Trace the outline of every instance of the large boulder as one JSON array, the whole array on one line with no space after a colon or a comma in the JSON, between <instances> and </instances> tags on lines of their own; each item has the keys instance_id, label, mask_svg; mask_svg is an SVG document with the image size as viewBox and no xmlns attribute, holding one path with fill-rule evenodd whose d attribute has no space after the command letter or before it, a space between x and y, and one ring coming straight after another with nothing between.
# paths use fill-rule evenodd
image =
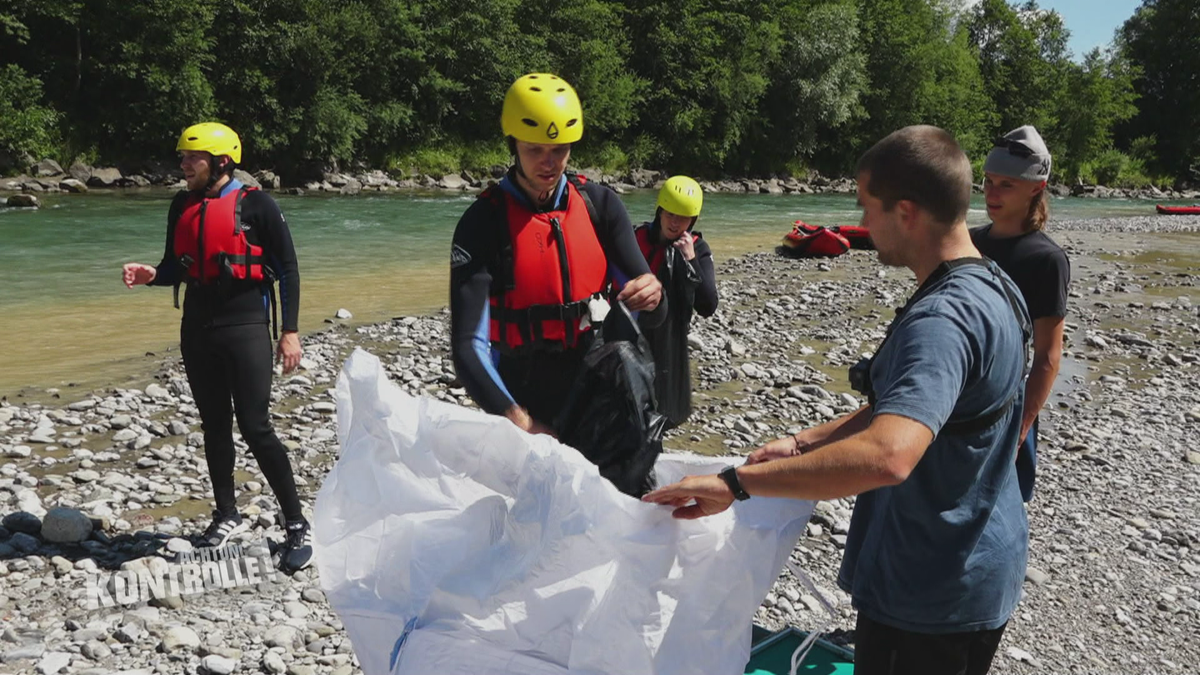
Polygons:
<instances>
[{"instance_id":1,"label":"large boulder","mask_svg":"<svg viewBox=\"0 0 1200 675\"><path fill-rule=\"evenodd\" d=\"M77 509L58 507L49 510L42 519L41 532L42 538L48 541L58 543L76 543L84 541L90 536L93 526L91 519Z\"/></svg>"},{"instance_id":2,"label":"large boulder","mask_svg":"<svg viewBox=\"0 0 1200 675\"><path fill-rule=\"evenodd\" d=\"M255 188L261 188L262 184L253 176L249 173L241 169L235 169L233 175L235 179L240 181L244 185Z\"/></svg>"},{"instance_id":3,"label":"large boulder","mask_svg":"<svg viewBox=\"0 0 1200 675\"><path fill-rule=\"evenodd\" d=\"M117 168L108 167L106 168L94 168L87 182L88 187L113 188L123 179L121 173Z\"/></svg>"},{"instance_id":4,"label":"large boulder","mask_svg":"<svg viewBox=\"0 0 1200 675\"><path fill-rule=\"evenodd\" d=\"M437 187L444 189L455 190L462 190L469 186L468 181L464 180L461 175L453 174L446 174L437 183Z\"/></svg>"},{"instance_id":5,"label":"large boulder","mask_svg":"<svg viewBox=\"0 0 1200 675\"><path fill-rule=\"evenodd\" d=\"M74 178L68 178L61 181L58 186L61 190L73 193L82 193L87 192L88 189L84 182Z\"/></svg>"},{"instance_id":6,"label":"large boulder","mask_svg":"<svg viewBox=\"0 0 1200 675\"><path fill-rule=\"evenodd\" d=\"M90 178L93 170L91 166L81 162L74 162L67 171L72 178L86 184Z\"/></svg>"},{"instance_id":7,"label":"large boulder","mask_svg":"<svg viewBox=\"0 0 1200 675\"><path fill-rule=\"evenodd\" d=\"M43 177L58 176L64 173L62 167L55 161L47 158L33 165L30 169L30 173L35 177Z\"/></svg>"},{"instance_id":8,"label":"large boulder","mask_svg":"<svg viewBox=\"0 0 1200 675\"><path fill-rule=\"evenodd\" d=\"M9 196L5 204L10 207L31 208L37 208L41 205L35 195L22 193Z\"/></svg>"},{"instance_id":9,"label":"large boulder","mask_svg":"<svg viewBox=\"0 0 1200 675\"><path fill-rule=\"evenodd\" d=\"M272 171L268 170L261 170L253 176L262 187L277 190L281 188L281 180L279 176Z\"/></svg>"},{"instance_id":10,"label":"large boulder","mask_svg":"<svg viewBox=\"0 0 1200 675\"><path fill-rule=\"evenodd\" d=\"M660 177L660 172L646 169L635 169L630 172L628 177L630 183L639 188L646 188L654 185Z\"/></svg>"}]
</instances>

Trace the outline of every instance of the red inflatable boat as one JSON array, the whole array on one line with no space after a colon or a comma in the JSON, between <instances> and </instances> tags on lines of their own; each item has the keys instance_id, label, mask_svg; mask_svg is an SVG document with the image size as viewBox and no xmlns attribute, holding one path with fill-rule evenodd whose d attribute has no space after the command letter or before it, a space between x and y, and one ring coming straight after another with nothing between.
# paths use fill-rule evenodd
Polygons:
<instances>
[{"instance_id":1,"label":"red inflatable boat","mask_svg":"<svg viewBox=\"0 0 1200 675\"><path fill-rule=\"evenodd\" d=\"M797 256L806 257L831 257L841 255L852 249L874 249L865 228L849 225L826 227L811 225L797 220L791 232L785 235L782 242L785 251Z\"/></svg>"},{"instance_id":2,"label":"red inflatable boat","mask_svg":"<svg viewBox=\"0 0 1200 675\"><path fill-rule=\"evenodd\" d=\"M1156 209L1159 214L1174 215L1200 215L1200 205L1184 206L1165 206L1161 205L1156 205Z\"/></svg>"}]
</instances>

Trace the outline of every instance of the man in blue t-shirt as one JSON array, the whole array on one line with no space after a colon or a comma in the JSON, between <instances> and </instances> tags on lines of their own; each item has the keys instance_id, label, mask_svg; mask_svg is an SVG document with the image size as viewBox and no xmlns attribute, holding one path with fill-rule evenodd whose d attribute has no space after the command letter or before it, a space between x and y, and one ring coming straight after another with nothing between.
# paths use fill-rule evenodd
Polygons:
<instances>
[{"instance_id":1,"label":"man in blue t-shirt","mask_svg":"<svg viewBox=\"0 0 1200 675\"><path fill-rule=\"evenodd\" d=\"M971 194L970 162L950 134L933 126L903 128L879 142L861 158L858 169L858 193L863 219L884 265L908 267L915 275L920 287L895 319L874 359L851 370L851 380L871 403L850 415L768 444L751 454L746 465L711 476L694 476L646 495L645 500L674 506L676 518L696 518L726 510L734 500L757 496L827 499L858 495L838 581L859 612L856 633L855 673L986 674L1019 595L1026 565L1028 529L1013 462L1020 426L1029 321L1025 305L1012 281L993 263L983 260L971 240L965 221Z\"/></svg>"}]
</instances>

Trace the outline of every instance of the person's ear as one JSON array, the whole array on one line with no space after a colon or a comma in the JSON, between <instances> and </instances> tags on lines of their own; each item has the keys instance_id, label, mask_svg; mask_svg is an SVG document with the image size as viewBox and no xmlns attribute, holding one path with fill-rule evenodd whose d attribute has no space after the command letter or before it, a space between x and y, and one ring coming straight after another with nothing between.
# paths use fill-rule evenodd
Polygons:
<instances>
[{"instance_id":1,"label":"person's ear","mask_svg":"<svg viewBox=\"0 0 1200 675\"><path fill-rule=\"evenodd\" d=\"M916 225L920 215L920 210L914 201L907 200L900 200L896 202L895 210L901 225L906 231L911 232Z\"/></svg>"}]
</instances>

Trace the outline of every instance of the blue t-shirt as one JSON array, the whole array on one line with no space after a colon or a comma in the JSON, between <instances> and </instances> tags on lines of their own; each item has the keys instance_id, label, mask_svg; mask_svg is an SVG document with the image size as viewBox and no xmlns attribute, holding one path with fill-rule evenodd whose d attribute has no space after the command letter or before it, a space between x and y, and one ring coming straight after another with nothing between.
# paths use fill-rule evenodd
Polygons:
<instances>
[{"instance_id":1,"label":"blue t-shirt","mask_svg":"<svg viewBox=\"0 0 1200 675\"><path fill-rule=\"evenodd\" d=\"M1027 312L1014 284L993 262L987 267L972 265L958 267L940 279L903 314L870 368L875 393L874 414L894 414L920 422L935 433L935 438L905 482L859 495L854 509L838 583L852 597L855 608L873 620L907 631L935 634L995 629L1005 625L1018 600L1026 566L1028 527L1013 463L1021 424L1025 346L1020 326L1000 283L1007 283L1018 299L1021 312ZM1011 409L986 430L958 436L937 433L948 421L964 422L991 412L1012 400Z\"/></svg>"}]
</instances>

